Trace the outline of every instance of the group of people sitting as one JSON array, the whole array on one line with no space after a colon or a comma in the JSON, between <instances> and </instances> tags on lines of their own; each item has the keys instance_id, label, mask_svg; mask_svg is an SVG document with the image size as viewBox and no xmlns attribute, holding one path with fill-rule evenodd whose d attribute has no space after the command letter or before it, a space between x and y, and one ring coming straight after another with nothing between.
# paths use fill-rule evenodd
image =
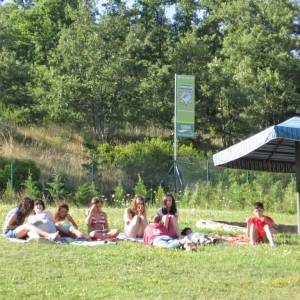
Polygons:
<instances>
[{"instance_id":1,"label":"group of people sitting","mask_svg":"<svg viewBox=\"0 0 300 300\"><path fill-rule=\"evenodd\" d=\"M54 216L49 211L45 211L45 204L43 200L39 199L33 200L26 196L19 204L8 213L4 222L3 233L7 238L18 238L23 239L27 238L44 239L54 241L58 240L62 237L69 237L74 239L93 240L108 240L117 239L119 232L117 229L109 229L107 214L102 210L103 204L103 199L96 197L91 198L90 208L87 213L85 221L87 228L87 234L81 232L78 227L74 219L69 212L69 206L65 203L60 204L56 209ZM172 194L168 193L164 195L161 208L159 208L149 224L145 204L145 200L141 195L136 195L132 200L130 207L125 209L124 218L124 232L127 238L142 238L145 245L163 248L182 248L188 251L196 250L197 244L204 240L214 243L214 240L209 238L205 235L197 233L193 233L190 228L185 228L180 232L178 222L179 212L176 206L176 202ZM271 246L275 246L272 233L273 221L270 217L263 215L263 205L260 201L254 204L255 216L251 217L247 220L247 234L251 244L255 244L268 241ZM24 222L28 216L27 223Z\"/></svg>"}]
</instances>

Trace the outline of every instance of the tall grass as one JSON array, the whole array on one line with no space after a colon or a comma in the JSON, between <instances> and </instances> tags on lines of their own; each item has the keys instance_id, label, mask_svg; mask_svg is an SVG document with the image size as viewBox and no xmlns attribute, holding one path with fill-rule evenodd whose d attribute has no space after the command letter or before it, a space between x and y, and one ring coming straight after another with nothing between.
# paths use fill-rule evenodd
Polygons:
<instances>
[{"instance_id":1,"label":"tall grass","mask_svg":"<svg viewBox=\"0 0 300 300\"><path fill-rule=\"evenodd\" d=\"M53 174L65 174L68 178L69 184L75 186L81 183L86 176L82 167L83 164L88 162L87 154L83 144L83 139L81 135L69 129L65 129L58 126L52 125L48 127L17 127L11 126L2 131L0 137L1 155L9 159L20 159L33 160L42 171L41 182L42 184L48 181Z\"/></svg>"}]
</instances>

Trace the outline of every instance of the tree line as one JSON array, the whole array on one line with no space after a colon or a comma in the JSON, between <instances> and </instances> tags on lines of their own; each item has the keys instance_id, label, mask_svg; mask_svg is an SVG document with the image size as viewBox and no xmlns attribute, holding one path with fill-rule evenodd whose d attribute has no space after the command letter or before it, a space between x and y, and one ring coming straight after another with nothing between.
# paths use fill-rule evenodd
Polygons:
<instances>
[{"instance_id":1,"label":"tree line","mask_svg":"<svg viewBox=\"0 0 300 300\"><path fill-rule=\"evenodd\" d=\"M106 0L100 13L98 1L86 0L16 0L0 5L0 120L24 124L53 122L75 127L92 129L100 140L111 142L115 134L130 126L145 128L150 126L172 129L174 74L190 74L196 77L196 143L207 143L209 149L214 146L225 147L256 131L284 120L300 111L300 61L299 57L300 9L299 1L283 0L228 0L134 0L131 6L122 0ZM175 7L174 17L168 17L169 7Z\"/></svg>"}]
</instances>

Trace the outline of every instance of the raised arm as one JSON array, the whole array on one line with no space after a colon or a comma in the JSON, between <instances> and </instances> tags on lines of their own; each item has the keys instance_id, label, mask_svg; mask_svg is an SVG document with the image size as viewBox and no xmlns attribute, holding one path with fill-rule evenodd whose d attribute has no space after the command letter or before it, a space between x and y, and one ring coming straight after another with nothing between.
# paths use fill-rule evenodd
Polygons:
<instances>
[{"instance_id":1,"label":"raised arm","mask_svg":"<svg viewBox=\"0 0 300 300\"><path fill-rule=\"evenodd\" d=\"M95 207L95 205L91 205L93 206L89 209L88 214L85 221L86 225L90 226L91 225L91 221Z\"/></svg>"}]
</instances>

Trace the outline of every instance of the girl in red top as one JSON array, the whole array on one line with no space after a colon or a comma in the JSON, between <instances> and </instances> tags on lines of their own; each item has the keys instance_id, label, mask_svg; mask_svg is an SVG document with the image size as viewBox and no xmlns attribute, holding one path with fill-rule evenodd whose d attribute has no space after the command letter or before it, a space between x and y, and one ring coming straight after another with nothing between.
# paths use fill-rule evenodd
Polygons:
<instances>
[{"instance_id":1,"label":"girl in red top","mask_svg":"<svg viewBox=\"0 0 300 300\"><path fill-rule=\"evenodd\" d=\"M89 237L94 240L99 240L112 239L117 237L119 233L117 229L114 229L109 231L108 228L108 224L107 217L106 213L102 211L103 201L103 200L97 197L93 197L91 200L91 206L88 212L87 218L86 219L86 223L88 227Z\"/></svg>"},{"instance_id":2,"label":"girl in red top","mask_svg":"<svg viewBox=\"0 0 300 300\"><path fill-rule=\"evenodd\" d=\"M255 216L249 217L247 221L247 235L250 239L250 244L254 245L258 243L265 242L269 242L270 246L275 247L276 245L273 240L272 229L274 225L274 221L269 217L263 214L264 207L262 202L256 202L254 205L254 210Z\"/></svg>"}]
</instances>

